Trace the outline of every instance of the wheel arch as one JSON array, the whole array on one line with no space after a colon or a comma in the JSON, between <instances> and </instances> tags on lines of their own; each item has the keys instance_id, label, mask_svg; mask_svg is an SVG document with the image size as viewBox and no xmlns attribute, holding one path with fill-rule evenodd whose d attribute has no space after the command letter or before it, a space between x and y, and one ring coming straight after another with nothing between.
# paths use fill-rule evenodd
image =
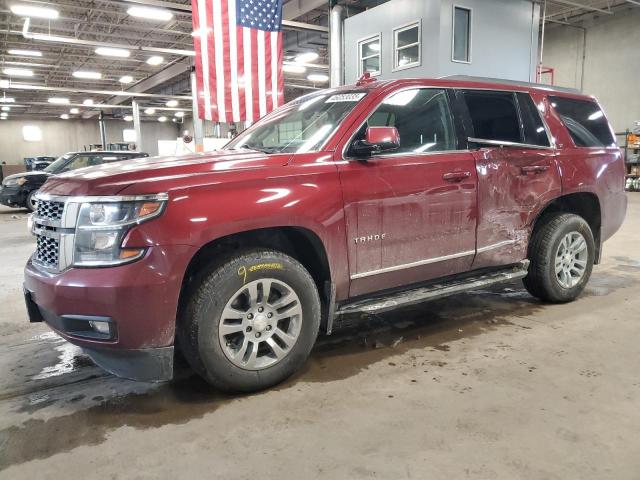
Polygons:
<instances>
[{"instance_id":1,"label":"wheel arch","mask_svg":"<svg viewBox=\"0 0 640 480\"><path fill-rule=\"evenodd\" d=\"M179 301L179 311L183 308L191 288L201 278L199 274L207 270L214 264L223 262L237 252L254 248L266 248L275 250L291 256L298 261L308 270L317 286L323 310L321 328L327 329L328 311L332 308L334 291L330 266L326 248L320 237L313 231L305 227L289 226L281 226L249 230L235 233L214 239L199 248L189 262L183 278Z\"/></svg>"},{"instance_id":2,"label":"wheel arch","mask_svg":"<svg viewBox=\"0 0 640 480\"><path fill-rule=\"evenodd\" d=\"M556 213L570 213L581 216L589 225L592 231L596 245L595 260L596 264L600 262L601 248L601 238L602 212L600 202L597 195L591 192L579 192L564 195L557 197L548 203L540 212L533 223L531 231L532 236L538 227L542 224L547 216Z\"/></svg>"}]
</instances>

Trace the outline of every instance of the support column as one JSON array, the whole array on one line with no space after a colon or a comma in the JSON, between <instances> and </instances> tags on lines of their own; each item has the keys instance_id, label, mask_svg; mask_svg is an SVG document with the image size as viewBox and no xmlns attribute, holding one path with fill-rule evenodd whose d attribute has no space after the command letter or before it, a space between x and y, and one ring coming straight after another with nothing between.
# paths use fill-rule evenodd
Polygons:
<instances>
[{"instance_id":1,"label":"support column","mask_svg":"<svg viewBox=\"0 0 640 480\"><path fill-rule=\"evenodd\" d=\"M193 69L190 75L192 102L192 111L193 135L195 146L195 152L204 152L203 139L203 122L200 118L198 106L198 96L195 71Z\"/></svg>"},{"instance_id":2,"label":"support column","mask_svg":"<svg viewBox=\"0 0 640 480\"><path fill-rule=\"evenodd\" d=\"M99 114L99 123L100 137L102 145L102 149L105 150L107 149L107 144L106 131L103 111L101 110Z\"/></svg>"},{"instance_id":3,"label":"support column","mask_svg":"<svg viewBox=\"0 0 640 480\"><path fill-rule=\"evenodd\" d=\"M136 151L142 151L142 138L140 117L139 106L138 102L134 99L132 102L132 110L133 122L135 131L136 139Z\"/></svg>"},{"instance_id":4,"label":"support column","mask_svg":"<svg viewBox=\"0 0 640 480\"><path fill-rule=\"evenodd\" d=\"M343 57L343 15L344 11L343 7L339 5L334 5L330 12L330 87L333 88L343 85L344 80Z\"/></svg>"}]
</instances>

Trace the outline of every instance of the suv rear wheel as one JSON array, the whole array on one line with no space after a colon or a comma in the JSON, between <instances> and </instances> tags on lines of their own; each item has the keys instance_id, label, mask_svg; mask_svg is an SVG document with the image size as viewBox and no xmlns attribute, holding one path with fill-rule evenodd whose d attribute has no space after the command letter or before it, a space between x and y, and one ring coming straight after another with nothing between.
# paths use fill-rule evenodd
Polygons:
<instances>
[{"instance_id":1,"label":"suv rear wheel","mask_svg":"<svg viewBox=\"0 0 640 480\"><path fill-rule=\"evenodd\" d=\"M583 290L591 275L595 254L595 244L592 232L588 224L582 217L572 214L554 214L542 219L540 224L533 233L529 250L529 258L531 262L528 274L523 281L526 288L533 295L543 300L551 302L567 302L575 299Z\"/></svg>"},{"instance_id":2,"label":"suv rear wheel","mask_svg":"<svg viewBox=\"0 0 640 480\"><path fill-rule=\"evenodd\" d=\"M253 391L269 387L286 379L303 365L315 342L320 324L320 302L316 286L308 271L296 260L280 252L261 250L238 255L206 272L187 301L178 332L181 350L193 369L215 387L227 391Z\"/></svg>"}]
</instances>

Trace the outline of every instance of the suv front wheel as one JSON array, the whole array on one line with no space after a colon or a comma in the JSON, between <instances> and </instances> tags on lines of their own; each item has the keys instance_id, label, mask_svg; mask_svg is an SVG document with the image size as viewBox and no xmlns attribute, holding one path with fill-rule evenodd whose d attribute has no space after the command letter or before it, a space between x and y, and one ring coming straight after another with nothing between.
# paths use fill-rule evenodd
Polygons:
<instances>
[{"instance_id":1,"label":"suv front wheel","mask_svg":"<svg viewBox=\"0 0 640 480\"><path fill-rule=\"evenodd\" d=\"M530 263L528 275L524 279L524 285L531 294L545 301L557 303L572 301L582 292L591 275L595 256L595 244L592 231L588 224L582 217L572 214L555 214L543 218L533 234L529 248L529 257Z\"/></svg>"},{"instance_id":2,"label":"suv front wheel","mask_svg":"<svg viewBox=\"0 0 640 480\"><path fill-rule=\"evenodd\" d=\"M238 255L205 273L188 300L180 322L178 334L181 350L193 369L215 387L227 391L253 391L269 387L286 379L303 365L315 342L320 324L320 301L314 280L305 268L293 258L277 251L259 250Z\"/></svg>"}]
</instances>

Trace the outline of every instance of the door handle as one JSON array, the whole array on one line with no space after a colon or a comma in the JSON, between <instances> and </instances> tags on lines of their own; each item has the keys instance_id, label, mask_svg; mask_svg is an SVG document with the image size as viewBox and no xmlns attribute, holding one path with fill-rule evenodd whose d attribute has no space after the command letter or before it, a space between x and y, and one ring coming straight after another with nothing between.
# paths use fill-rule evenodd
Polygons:
<instances>
[{"instance_id":1,"label":"door handle","mask_svg":"<svg viewBox=\"0 0 640 480\"><path fill-rule=\"evenodd\" d=\"M443 174L443 179L447 181L460 181L464 179L468 178L471 176L471 172L467 171L460 171L458 172L450 172Z\"/></svg>"},{"instance_id":2,"label":"door handle","mask_svg":"<svg viewBox=\"0 0 640 480\"><path fill-rule=\"evenodd\" d=\"M532 165L528 166L524 166L522 167L521 168L522 173L527 174L532 174L541 173L546 171L550 168L549 167L548 165Z\"/></svg>"}]
</instances>

